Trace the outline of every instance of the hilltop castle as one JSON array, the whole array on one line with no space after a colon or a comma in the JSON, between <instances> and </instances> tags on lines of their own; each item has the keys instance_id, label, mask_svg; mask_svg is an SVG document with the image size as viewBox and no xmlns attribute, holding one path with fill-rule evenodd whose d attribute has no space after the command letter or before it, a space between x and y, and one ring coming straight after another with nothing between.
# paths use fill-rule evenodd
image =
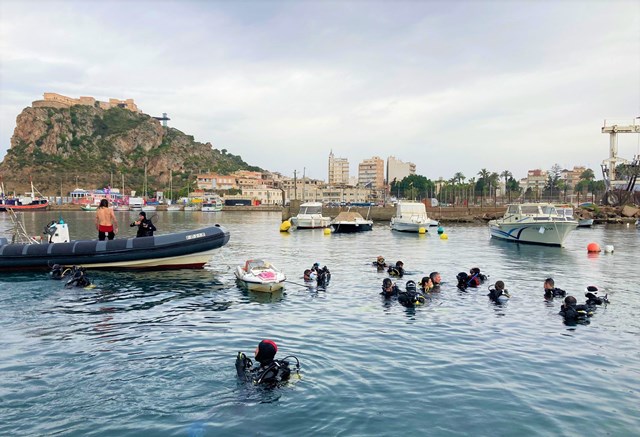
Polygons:
<instances>
[{"instance_id":1,"label":"hilltop castle","mask_svg":"<svg viewBox=\"0 0 640 437\"><path fill-rule=\"evenodd\" d=\"M119 107L130 110L137 113L141 113L133 99L120 100L111 97L108 102L97 101L94 97L81 96L80 98L76 99L55 93L44 93L44 100L37 100L32 102L32 107L43 107L68 108L75 105L95 106L106 110L115 107Z\"/></svg>"}]
</instances>

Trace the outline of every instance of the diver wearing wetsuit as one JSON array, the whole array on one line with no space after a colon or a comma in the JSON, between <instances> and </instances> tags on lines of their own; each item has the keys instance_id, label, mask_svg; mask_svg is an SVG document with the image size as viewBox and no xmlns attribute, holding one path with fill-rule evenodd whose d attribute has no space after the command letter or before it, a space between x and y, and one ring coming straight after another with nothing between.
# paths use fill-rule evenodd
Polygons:
<instances>
[{"instance_id":1,"label":"diver wearing wetsuit","mask_svg":"<svg viewBox=\"0 0 640 437\"><path fill-rule=\"evenodd\" d=\"M271 385L275 385L281 382L289 380L291 374L291 370L287 358L294 358L297 363L295 368L299 369L299 363L296 357L292 356L279 360L274 359L277 349L276 342L266 339L260 342L255 352L255 360L260 363L259 366L252 368L253 362L243 352L238 352L235 365L238 377L246 381L251 381L256 385L262 384Z\"/></svg>"},{"instance_id":2,"label":"diver wearing wetsuit","mask_svg":"<svg viewBox=\"0 0 640 437\"><path fill-rule=\"evenodd\" d=\"M561 307L559 314L563 316L567 320L583 320L589 317L593 316L594 311L595 307L588 305L578 305L576 298L572 296L568 296L564 299L564 303Z\"/></svg>"},{"instance_id":3,"label":"diver wearing wetsuit","mask_svg":"<svg viewBox=\"0 0 640 437\"><path fill-rule=\"evenodd\" d=\"M403 276L405 272L403 267L404 265L402 261L397 261L395 265L396 266L390 266L388 270L388 274L391 276L395 276L400 278L403 277Z\"/></svg>"},{"instance_id":4,"label":"diver wearing wetsuit","mask_svg":"<svg viewBox=\"0 0 640 437\"><path fill-rule=\"evenodd\" d=\"M376 260L371 264L376 267L378 271L384 271L388 266L385 261L385 258L382 256L378 256Z\"/></svg>"},{"instance_id":5,"label":"diver wearing wetsuit","mask_svg":"<svg viewBox=\"0 0 640 437\"><path fill-rule=\"evenodd\" d=\"M488 296L493 302L500 304L506 302L510 298L510 294L508 292L505 288L505 285L503 281L498 281L494 284L494 288L490 288Z\"/></svg>"},{"instance_id":6,"label":"diver wearing wetsuit","mask_svg":"<svg viewBox=\"0 0 640 437\"><path fill-rule=\"evenodd\" d=\"M406 291L398 293L398 302L406 307L413 307L417 305L425 304L425 297L417 291L416 283L412 279L406 283Z\"/></svg>"},{"instance_id":7,"label":"diver wearing wetsuit","mask_svg":"<svg viewBox=\"0 0 640 437\"><path fill-rule=\"evenodd\" d=\"M547 278L544 283L544 298L547 300L553 299L555 297L566 297L566 291L555 287L555 284L553 278Z\"/></svg>"},{"instance_id":8,"label":"diver wearing wetsuit","mask_svg":"<svg viewBox=\"0 0 640 437\"><path fill-rule=\"evenodd\" d=\"M382 288L382 292L379 294L382 296L386 299L389 299L395 296L397 296L400 291L396 284L394 284L390 278L385 278L383 281Z\"/></svg>"}]
</instances>

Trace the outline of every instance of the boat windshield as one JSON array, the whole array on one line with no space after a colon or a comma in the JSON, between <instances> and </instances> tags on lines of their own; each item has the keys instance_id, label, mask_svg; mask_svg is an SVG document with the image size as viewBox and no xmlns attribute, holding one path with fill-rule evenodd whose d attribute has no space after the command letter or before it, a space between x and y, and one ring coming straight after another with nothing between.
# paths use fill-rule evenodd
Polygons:
<instances>
[{"instance_id":1,"label":"boat windshield","mask_svg":"<svg viewBox=\"0 0 640 437\"><path fill-rule=\"evenodd\" d=\"M519 206L517 205L511 205L508 207L507 214L518 214L519 210Z\"/></svg>"},{"instance_id":2,"label":"boat windshield","mask_svg":"<svg viewBox=\"0 0 640 437\"><path fill-rule=\"evenodd\" d=\"M322 206L302 206L300 210L300 214L309 214L307 215L316 214L322 214Z\"/></svg>"},{"instance_id":3,"label":"boat windshield","mask_svg":"<svg viewBox=\"0 0 640 437\"><path fill-rule=\"evenodd\" d=\"M559 215L558 212L555 207L551 206L546 206L542 207L543 214L548 215L555 215L553 216ZM564 215L563 211L560 215Z\"/></svg>"},{"instance_id":4,"label":"boat windshield","mask_svg":"<svg viewBox=\"0 0 640 437\"><path fill-rule=\"evenodd\" d=\"M535 205L523 205L522 207L521 205L521 210L522 214L533 215L540 214L540 210L539 206Z\"/></svg>"},{"instance_id":5,"label":"boat windshield","mask_svg":"<svg viewBox=\"0 0 640 437\"><path fill-rule=\"evenodd\" d=\"M404 215L424 215L426 210L424 204L418 203L409 204L405 204L399 203L397 209L397 215L401 216Z\"/></svg>"},{"instance_id":6,"label":"boat windshield","mask_svg":"<svg viewBox=\"0 0 640 437\"><path fill-rule=\"evenodd\" d=\"M270 268L270 264L266 262L263 260L248 260L245 267L246 271L249 271L253 269L265 269Z\"/></svg>"}]
</instances>

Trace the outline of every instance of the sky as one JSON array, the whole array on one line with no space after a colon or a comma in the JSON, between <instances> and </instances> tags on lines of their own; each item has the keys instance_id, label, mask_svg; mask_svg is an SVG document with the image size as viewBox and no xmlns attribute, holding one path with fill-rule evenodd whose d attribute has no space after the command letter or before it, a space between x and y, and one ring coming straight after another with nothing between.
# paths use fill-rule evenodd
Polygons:
<instances>
[{"instance_id":1,"label":"sky","mask_svg":"<svg viewBox=\"0 0 640 437\"><path fill-rule=\"evenodd\" d=\"M525 177L528 169L588 165L600 179L600 163L609 156L609 137L601 132L604 121L630 125L640 114L640 2L636 1L314 1L73 1L0 0L0 159L4 159L20 111L49 91L73 97L92 96L99 100L133 98L140 109L149 115L169 114L171 127L240 156L248 163L292 177L294 170L313 178L327 180L328 153L350 160L351 175L357 174L357 163L374 156L396 158L416 164L417 173L432 179L450 179L458 171L471 179L483 168L500 173L508 169L517 178ZM640 152L639 134L619 135L619 155L629 159Z\"/></svg>"}]
</instances>

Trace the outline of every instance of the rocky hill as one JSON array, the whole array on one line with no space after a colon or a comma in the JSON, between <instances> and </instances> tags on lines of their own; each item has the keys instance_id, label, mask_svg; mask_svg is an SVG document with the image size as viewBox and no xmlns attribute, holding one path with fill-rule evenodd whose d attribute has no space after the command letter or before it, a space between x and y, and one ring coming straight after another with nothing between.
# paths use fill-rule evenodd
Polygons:
<instances>
[{"instance_id":1,"label":"rocky hill","mask_svg":"<svg viewBox=\"0 0 640 437\"><path fill-rule=\"evenodd\" d=\"M9 151L0 165L0 172L7 191L23 192L28 187L30 176L39 191L46 195L59 195L61 189L66 194L77 185L86 189L101 188L113 182L113 186L120 188L123 174L126 190L134 189L141 193L144 180L145 163L147 168L149 191L168 190L171 170L174 193L185 188L189 180L193 181L196 173L209 171L224 174L243 169L260 171L260 168L248 165L238 156L233 155L224 150L214 149L210 143L202 143L176 129L163 127L159 121L147 115L116 107L105 110L94 106L76 105L68 108L28 107L19 115Z\"/></svg>"}]
</instances>

